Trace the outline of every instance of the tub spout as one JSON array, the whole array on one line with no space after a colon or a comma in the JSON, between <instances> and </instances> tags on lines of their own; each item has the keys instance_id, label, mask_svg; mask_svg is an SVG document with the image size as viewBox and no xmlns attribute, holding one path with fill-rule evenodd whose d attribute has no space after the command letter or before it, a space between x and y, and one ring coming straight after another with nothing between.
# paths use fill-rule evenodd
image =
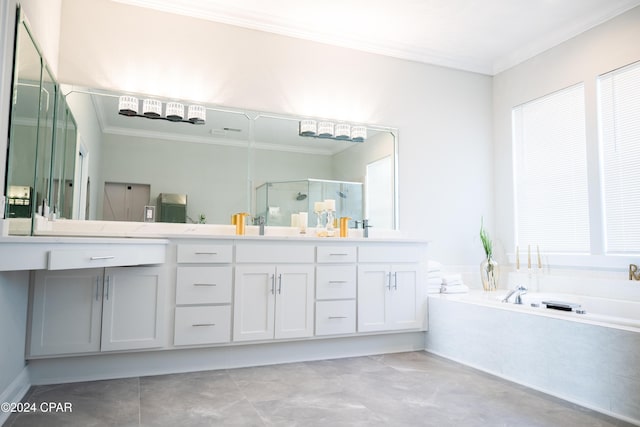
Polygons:
<instances>
[{"instance_id":1,"label":"tub spout","mask_svg":"<svg viewBox=\"0 0 640 427\"><path fill-rule=\"evenodd\" d=\"M522 304L522 301L521 296L525 294L526 294L528 289L524 286L523 285L519 285L514 289L509 292L503 299L502 302L508 302L510 298L514 295L515 295L514 305L515 304Z\"/></svg>"}]
</instances>

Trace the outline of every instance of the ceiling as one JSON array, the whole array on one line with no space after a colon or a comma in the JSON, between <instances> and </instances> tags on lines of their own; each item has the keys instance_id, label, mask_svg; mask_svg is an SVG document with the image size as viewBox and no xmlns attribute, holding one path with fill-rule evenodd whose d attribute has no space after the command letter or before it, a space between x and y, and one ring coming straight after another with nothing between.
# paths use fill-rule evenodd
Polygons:
<instances>
[{"instance_id":1,"label":"ceiling","mask_svg":"<svg viewBox=\"0 0 640 427\"><path fill-rule=\"evenodd\" d=\"M640 0L386 0L129 0L113 0L118 2L319 42L379 54L491 75L501 72L640 4Z\"/></svg>"}]
</instances>

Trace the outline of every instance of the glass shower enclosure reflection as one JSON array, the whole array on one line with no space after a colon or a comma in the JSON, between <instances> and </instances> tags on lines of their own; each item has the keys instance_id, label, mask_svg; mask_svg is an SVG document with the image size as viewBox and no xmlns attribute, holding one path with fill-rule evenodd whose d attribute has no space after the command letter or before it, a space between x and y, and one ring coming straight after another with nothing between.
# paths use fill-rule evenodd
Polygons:
<instances>
[{"instance_id":1,"label":"glass shower enclosure reflection","mask_svg":"<svg viewBox=\"0 0 640 427\"><path fill-rule=\"evenodd\" d=\"M292 214L298 214L302 212L308 212L308 227L316 227L316 216L314 212L314 202L322 202L326 200L335 200L335 218L349 217L353 220L362 220L364 211L363 200L363 184L356 182L337 181L316 179L275 182L266 182L256 188L256 216L264 216L266 225L273 226L291 226Z\"/></svg>"}]
</instances>

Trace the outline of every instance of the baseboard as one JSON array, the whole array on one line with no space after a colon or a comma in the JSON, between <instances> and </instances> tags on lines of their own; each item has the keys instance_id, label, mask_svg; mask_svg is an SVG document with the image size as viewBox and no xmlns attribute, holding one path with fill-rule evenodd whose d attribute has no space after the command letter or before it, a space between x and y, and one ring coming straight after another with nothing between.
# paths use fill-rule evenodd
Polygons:
<instances>
[{"instance_id":1,"label":"baseboard","mask_svg":"<svg viewBox=\"0 0 640 427\"><path fill-rule=\"evenodd\" d=\"M540 392L563 400L592 410L634 425L640 426L640 420L628 417L590 404L571 397L554 392L541 387L531 385L494 371L486 369L481 366L470 363L458 359L438 352L427 349L425 349L425 352L435 355L472 368L503 379L510 382L515 383Z\"/></svg>"},{"instance_id":2,"label":"baseboard","mask_svg":"<svg viewBox=\"0 0 640 427\"><path fill-rule=\"evenodd\" d=\"M334 338L253 344L207 348L178 349L159 351L64 357L31 360L29 365L30 382L34 385L40 385L169 374L176 373L235 368L363 356L378 354L424 350L424 332L388 334Z\"/></svg>"},{"instance_id":3,"label":"baseboard","mask_svg":"<svg viewBox=\"0 0 640 427\"><path fill-rule=\"evenodd\" d=\"M18 376L11 383L0 395L0 404L5 403L16 403L21 401L28 391L31 386L28 368L28 366L25 366ZM0 411L0 426L4 424L10 416L10 412Z\"/></svg>"}]
</instances>

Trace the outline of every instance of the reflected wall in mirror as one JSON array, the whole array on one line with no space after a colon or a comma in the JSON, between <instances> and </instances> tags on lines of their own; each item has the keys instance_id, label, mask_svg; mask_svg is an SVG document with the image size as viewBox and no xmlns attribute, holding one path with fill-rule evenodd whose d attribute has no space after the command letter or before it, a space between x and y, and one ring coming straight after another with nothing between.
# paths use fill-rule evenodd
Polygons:
<instances>
[{"instance_id":1,"label":"reflected wall in mirror","mask_svg":"<svg viewBox=\"0 0 640 427\"><path fill-rule=\"evenodd\" d=\"M367 138L363 142L299 136L299 118L287 116L262 114L254 121L255 141L253 147L252 176L255 194L255 214L265 216L268 225L290 225L291 215L300 212L308 212L308 226L313 227L317 224L313 204L329 199L335 201L337 218L344 216L360 221L367 218L374 227L385 229L397 229L396 178L395 162L397 149L396 129L378 126L367 126ZM383 177L373 177L369 165L377 163L386 158L389 167ZM299 201L300 195L308 195L305 199ZM368 187L369 182L376 187Z\"/></svg>"},{"instance_id":2,"label":"reflected wall in mirror","mask_svg":"<svg viewBox=\"0 0 640 427\"><path fill-rule=\"evenodd\" d=\"M166 195L180 195L186 202L185 215L164 217L165 222L200 222L201 217L208 223L227 224L234 212L249 211L248 184L249 119L244 112L208 107L205 125L124 116L118 114L119 93L64 86L67 101L78 122L78 132L88 149L92 164L88 169L87 178L95 185L97 208L87 219L126 221L144 221L144 205L159 206L158 199L177 200ZM157 215L156 221L163 220L162 215Z\"/></svg>"}]
</instances>

